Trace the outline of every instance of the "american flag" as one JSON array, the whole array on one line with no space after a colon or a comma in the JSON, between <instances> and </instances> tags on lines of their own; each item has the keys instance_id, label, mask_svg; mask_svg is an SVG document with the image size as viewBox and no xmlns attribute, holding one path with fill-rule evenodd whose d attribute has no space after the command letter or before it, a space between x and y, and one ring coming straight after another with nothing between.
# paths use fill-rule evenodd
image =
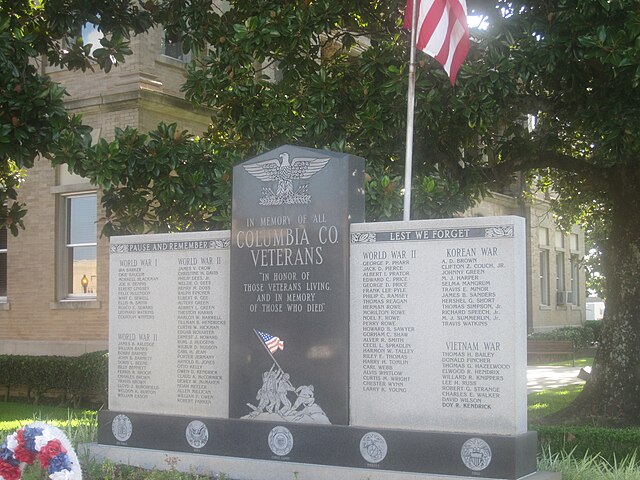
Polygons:
<instances>
[{"instance_id":1,"label":"american flag","mask_svg":"<svg viewBox=\"0 0 640 480\"><path fill-rule=\"evenodd\" d=\"M435 58L444 68L450 78L451 84L455 83L456 76L469 50L469 33L467 21L467 15L466 0L408 0L404 21L405 28L411 29L413 1L418 1L417 15L416 48Z\"/></svg>"},{"instance_id":2,"label":"american flag","mask_svg":"<svg viewBox=\"0 0 640 480\"><path fill-rule=\"evenodd\" d=\"M279 350L284 350L284 342L279 337L270 335L270 334L257 330L255 331L261 339L272 354Z\"/></svg>"}]
</instances>

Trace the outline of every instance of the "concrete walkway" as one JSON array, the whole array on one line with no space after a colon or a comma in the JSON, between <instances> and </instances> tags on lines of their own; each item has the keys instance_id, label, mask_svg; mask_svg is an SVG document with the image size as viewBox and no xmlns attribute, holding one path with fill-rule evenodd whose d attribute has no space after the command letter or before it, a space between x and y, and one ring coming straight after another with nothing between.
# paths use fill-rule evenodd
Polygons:
<instances>
[{"instance_id":1,"label":"concrete walkway","mask_svg":"<svg viewBox=\"0 0 640 480\"><path fill-rule=\"evenodd\" d=\"M527 394L541 391L552 388L575 384L580 384L586 382L577 377L580 371L580 367L548 366L529 366L527 369Z\"/></svg>"}]
</instances>

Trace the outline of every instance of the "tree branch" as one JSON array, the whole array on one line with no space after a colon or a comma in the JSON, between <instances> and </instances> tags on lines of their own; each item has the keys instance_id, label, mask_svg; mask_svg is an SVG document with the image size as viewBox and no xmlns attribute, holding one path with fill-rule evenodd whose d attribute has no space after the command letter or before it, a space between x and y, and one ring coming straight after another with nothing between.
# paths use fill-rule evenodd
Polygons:
<instances>
[{"instance_id":1,"label":"tree branch","mask_svg":"<svg viewBox=\"0 0 640 480\"><path fill-rule=\"evenodd\" d=\"M587 159L561 153L556 150L546 149L530 150L520 151L510 159L496 164L481 168L480 171L491 181L498 181L516 172L547 168L558 170L585 178L597 190L605 190L609 188L613 172L612 167L592 164Z\"/></svg>"}]
</instances>

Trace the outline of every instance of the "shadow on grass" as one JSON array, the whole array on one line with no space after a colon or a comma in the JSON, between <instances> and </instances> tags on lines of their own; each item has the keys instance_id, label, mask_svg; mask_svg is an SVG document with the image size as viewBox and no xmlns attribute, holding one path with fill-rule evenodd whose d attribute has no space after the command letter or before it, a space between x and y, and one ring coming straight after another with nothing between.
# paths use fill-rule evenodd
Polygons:
<instances>
[{"instance_id":1,"label":"shadow on grass","mask_svg":"<svg viewBox=\"0 0 640 480\"><path fill-rule=\"evenodd\" d=\"M583 384L575 384L546 390L534 393L528 395L528 417L529 423L536 423L536 421L560 410L566 407L575 400L576 397L583 391Z\"/></svg>"}]
</instances>

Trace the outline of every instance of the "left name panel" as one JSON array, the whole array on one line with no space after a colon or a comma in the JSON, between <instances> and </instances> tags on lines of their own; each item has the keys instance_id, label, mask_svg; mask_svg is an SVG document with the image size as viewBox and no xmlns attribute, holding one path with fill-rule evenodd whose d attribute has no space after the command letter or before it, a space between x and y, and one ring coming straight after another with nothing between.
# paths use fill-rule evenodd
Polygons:
<instances>
[{"instance_id":1,"label":"left name panel","mask_svg":"<svg viewBox=\"0 0 640 480\"><path fill-rule=\"evenodd\" d=\"M110 248L109 351L109 409L143 413L193 415L222 418L228 418L229 296L229 231L144 235L112 237Z\"/></svg>"}]
</instances>

